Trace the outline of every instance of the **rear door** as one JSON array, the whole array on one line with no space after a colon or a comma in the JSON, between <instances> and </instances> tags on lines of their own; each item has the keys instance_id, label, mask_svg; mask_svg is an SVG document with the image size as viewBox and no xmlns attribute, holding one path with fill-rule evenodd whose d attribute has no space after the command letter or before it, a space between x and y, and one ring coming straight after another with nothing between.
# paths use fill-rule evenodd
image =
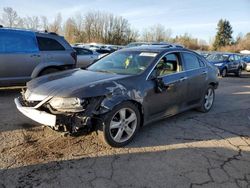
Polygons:
<instances>
[{"instance_id":1,"label":"rear door","mask_svg":"<svg viewBox=\"0 0 250 188\"><path fill-rule=\"evenodd\" d=\"M235 54L234 57L235 55L235 62L234 66L235 65L234 67L237 71L241 65L241 57L239 55Z\"/></svg>"},{"instance_id":2,"label":"rear door","mask_svg":"<svg viewBox=\"0 0 250 188\"><path fill-rule=\"evenodd\" d=\"M32 32L12 30L0 30L0 80L1 84L15 84L24 83L29 80L34 69L41 61L36 39L34 33Z\"/></svg>"},{"instance_id":3,"label":"rear door","mask_svg":"<svg viewBox=\"0 0 250 188\"><path fill-rule=\"evenodd\" d=\"M60 42L53 38L46 37L38 35L37 38L39 49L41 52L42 58L42 62L49 64L47 65L48 67L51 62L58 62L66 65L71 63L71 64L73 63L73 59L70 53L74 51L68 51Z\"/></svg>"},{"instance_id":4,"label":"rear door","mask_svg":"<svg viewBox=\"0 0 250 188\"><path fill-rule=\"evenodd\" d=\"M204 93L205 87L207 87L206 83L208 71L206 66L204 62L195 54L191 52L182 52L182 57L184 64L184 68L186 72L187 78L187 92L185 96L186 96L186 104L187 106L191 106L196 104L199 103Z\"/></svg>"}]
</instances>

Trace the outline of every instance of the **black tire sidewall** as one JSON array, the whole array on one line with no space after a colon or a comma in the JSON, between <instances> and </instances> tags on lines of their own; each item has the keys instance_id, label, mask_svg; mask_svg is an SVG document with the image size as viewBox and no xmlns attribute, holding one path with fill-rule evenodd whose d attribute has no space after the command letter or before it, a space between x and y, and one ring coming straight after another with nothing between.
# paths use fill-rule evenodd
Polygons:
<instances>
[{"instance_id":1,"label":"black tire sidewall","mask_svg":"<svg viewBox=\"0 0 250 188\"><path fill-rule=\"evenodd\" d=\"M105 142L109 145L113 147L122 147L126 145L132 141L138 131L140 127L141 115L137 106L130 102L124 102L116 106L108 113L104 115L103 120L102 131L103 131L102 135ZM114 115L122 108L131 108L136 114L137 118L137 122L136 129L133 135L126 141L121 143L115 142L112 138L110 134L110 123Z\"/></svg>"},{"instance_id":2,"label":"black tire sidewall","mask_svg":"<svg viewBox=\"0 0 250 188\"><path fill-rule=\"evenodd\" d=\"M222 78L223 77L226 77L227 75L227 70L228 69L224 68L221 73Z\"/></svg>"},{"instance_id":3,"label":"black tire sidewall","mask_svg":"<svg viewBox=\"0 0 250 188\"><path fill-rule=\"evenodd\" d=\"M240 67L237 71L236 75L239 77L241 77L242 69Z\"/></svg>"}]
</instances>

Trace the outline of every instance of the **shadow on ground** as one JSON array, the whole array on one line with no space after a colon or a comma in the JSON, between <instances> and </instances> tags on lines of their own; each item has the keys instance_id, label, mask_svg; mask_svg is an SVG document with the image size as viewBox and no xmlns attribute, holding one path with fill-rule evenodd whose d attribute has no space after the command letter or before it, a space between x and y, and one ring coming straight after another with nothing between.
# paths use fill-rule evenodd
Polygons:
<instances>
[{"instance_id":1,"label":"shadow on ground","mask_svg":"<svg viewBox=\"0 0 250 188\"><path fill-rule=\"evenodd\" d=\"M240 187L246 187L250 185L250 153L231 149L213 147L209 148L191 147L181 149L172 149L159 151L143 152L127 154L119 154L108 156L104 156L71 160L52 162L45 164L40 164L17 168L1 170L0 173L1 177L0 182L0 187L106 187L110 188L115 187L192 187L204 185L210 187Z\"/></svg>"}]
</instances>

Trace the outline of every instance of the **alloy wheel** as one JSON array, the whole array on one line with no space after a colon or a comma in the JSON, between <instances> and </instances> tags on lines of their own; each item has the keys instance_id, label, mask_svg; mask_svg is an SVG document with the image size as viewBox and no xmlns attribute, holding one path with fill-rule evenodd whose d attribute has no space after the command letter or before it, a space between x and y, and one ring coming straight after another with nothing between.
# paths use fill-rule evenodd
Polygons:
<instances>
[{"instance_id":1,"label":"alloy wheel","mask_svg":"<svg viewBox=\"0 0 250 188\"><path fill-rule=\"evenodd\" d=\"M125 142L130 139L133 135L136 129L137 123L137 118L136 114L132 109L128 108L123 108L118 111L115 114L111 120L110 123L109 129L111 138L116 142L120 143Z\"/></svg>"},{"instance_id":2,"label":"alloy wheel","mask_svg":"<svg viewBox=\"0 0 250 188\"><path fill-rule=\"evenodd\" d=\"M212 88L208 88L207 92L205 96L205 102L204 106L206 110L208 110L212 107L214 100L214 92Z\"/></svg>"}]
</instances>

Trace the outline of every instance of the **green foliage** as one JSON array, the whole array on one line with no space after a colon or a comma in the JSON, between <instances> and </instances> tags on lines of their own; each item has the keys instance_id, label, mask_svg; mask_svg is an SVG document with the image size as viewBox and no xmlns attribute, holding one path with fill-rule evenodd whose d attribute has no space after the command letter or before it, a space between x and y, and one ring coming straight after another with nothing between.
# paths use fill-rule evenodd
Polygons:
<instances>
[{"instance_id":1,"label":"green foliage","mask_svg":"<svg viewBox=\"0 0 250 188\"><path fill-rule=\"evenodd\" d=\"M227 20L220 19L217 25L217 32L213 46L214 50L216 50L222 47L232 44L233 40L232 34L233 32L232 27L229 21Z\"/></svg>"}]
</instances>

